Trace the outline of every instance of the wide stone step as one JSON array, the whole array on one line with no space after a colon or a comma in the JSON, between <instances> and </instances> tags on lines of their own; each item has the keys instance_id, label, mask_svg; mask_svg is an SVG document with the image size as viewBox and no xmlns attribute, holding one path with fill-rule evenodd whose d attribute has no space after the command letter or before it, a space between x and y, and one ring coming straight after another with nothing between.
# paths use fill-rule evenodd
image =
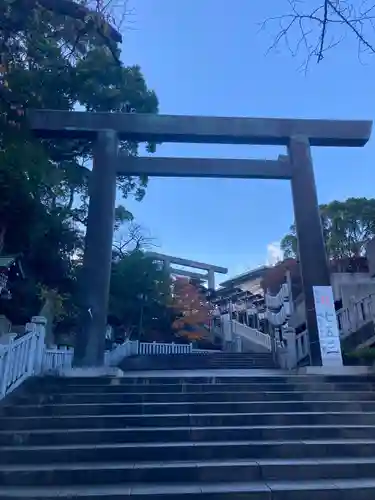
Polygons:
<instances>
[{"instance_id":1,"label":"wide stone step","mask_svg":"<svg viewBox=\"0 0 375 500\"><path fill-rule=\"evenodd\" d=\"M186 461L249 459L296 459L317 458L322 456L331 457L343 457L362 458L375 456L375 440L367 439L341 439L325 440L261 441L213 441L195 442L189 441L169 443L135 443L80 445L18 446L0 447L0 464L32 464L88 462L115 462Z\"/></svg>"},{"instance_id":2,"label":"wide stone step","mask_svg":"<svg viewBox=\"0 0 375 500\"><path fill-rule=\"evenodd\" d=\"M262 375L254 370L254 377L200 377L159 377L60 379L53 377L33 379L0 407L0 499L40 500L56 498L94 500L118 500L131 496L141 500L317 500L373 500L375 496L375 377L322 377Z\"/></svg>"},{"instance_id":3,"label":"wide stone step","mask_svg":"<svg viewBox=\"0 0 375 500\"><path fill-rule=\"evenodd\" d=\"M153 392L129 393L125 392L109 393L105 392L99 393L70 393L60 394L56 393L48 394L41 393L37 394L28 394L22 395L13 401L16 404L90 404L126 403L165 402L239 402L244 401L248 402L255 401L311 401L322 402L327 401L331 402L336 401L375 401L375 392L369 391L354 391L350 392L340 391L326 391L322 392L308 391L295 391L249 392L239 391L235 392Z\"/></svg>"},{"instance_id":4,"label":"wide stone step","mask_svg":"<svg viewBox=\"0 0 375 500\"><path fill-rule=\"evenodd\" d=\"M42 484L46 487L53 486L77 485L98 486L115 484L122 485L138 483L169 484L194 483L199 484L240 482L303 481L345 479L370 479L374 476L375 464L375 457L364 458L348 458L328 459L324 458L293 460L239 460L190 462L106 463L88 463L84 462L73 464L7 465L2 465L0 471L0 485L5 486L24 486L34 487Z\"/></svg>"},{"instance_id":5,"label":"wide stone step","mask_svg":"<svg viewBox=\"0 0 375 500\"><path fill-rule=\"evenodd\" d=\"M146 484L93 486L33 487L0 487L0 496L2 500L9 500L17 498L32 500L47 500L81 498L85 500L119 500L127 496L142 500L158 499L179 500L186 499L221 500L314 500L318 498L322 500L373 500L375 490L375 480L326 480L311 482L278 482L272 481L268 482L226 483L188 484L184 483L176 485Z\"/></svg>"},{"instance_id":6,"label":"wide stone step","mask_svg":"<svg viewBox=\"0 0 375 500\"><path fill-rule=\"evenodd\" d=\"M132 373L137 374L137 372L144 372L144 371L157 373L167 370L183 371L190 372L195 370L200 371L227 370L267 370L271 371L272 370L276 371L276 367L274 364L261 362L233 363L209 363L211 364L197 362L191 363L180 363L179 365L167 363L168 362L157 364L140 364L134 365L127 361L121 364L120 367L125 373Z\"/></svg>"},{"instance_id":7,"label":"wide stone step","mask_svg":"<svg viewBox=\"0 0 375 500\"><path fill-rule=\"evenodd\" d=\"M274 361L271 355L259 355L258 357L248 356L243 357L229 356L211 356L209 359L210 364L217 363L257 363L274 364Z\"/></svg>"},{"instance_id":8,"label":"wide stone step","mask_svg":"<svg viewBox=\"0 0 375 500\"><path fill-rule=\"evenodd\" d=\"M147 355L128 357L123 359L119 366L124 370L155 370L174 369L178 370L183 369L204 369L216 367L225 368L229 368L232 366L242 367L250 369L255 368L276 368L272 355L269 353L255 354L251 353L247 354L218 353L212 354L195 354L176 355Z\"/></svg>"},{"instance_id":9,"label":"wide stone step","mask_svg":"<svg viewBox=\"0 0 375 500\"><path fill-rule=\"evenodd\" d=\"M17 417L6 417L0 418L0 429L16 431L22 430L65 429L93 429L104 428L108 429L132 427L181 427L200 426L204 427L223 426L252 426L329 425L375 425L375 412L303 412L281 413L272 412L266 413L247 413L237 414L229 413L169 414L167 418L164 414L133 414L103 415L99 416L89 415Z\"/></svg>"},{"instance_id":10,"label":"wide stone step","mask_svg":"<svg viewBox=\"0 0 375 500\"><path fill-rule=\"evenodd\" d=\"M149 385L174 384L184 385L189 384L234 384L242 383L251 384L288 383L295 384L302 383L306 384L335 383L375 384L375 375L359 376L354 375L334 376L286 375L281 372L275 371L274 375L262 375L258 376L254 375L244 376L221 376L220 374L213 376L156 376L146 377L142 376L106 377L82 377L78 378L74 377L38 377L34 378L34 384L41 389L51 384L59 385L60 387L76 385L100 385L102 386L127 384L145 384Z\"/></svg>"},{"instance_id":11,"label":"wide stone step","mask_svg":"<svg viewBox=\"0 0 375 500\"><path fill-rule=\"evenodd\" d=\"M375 412L375 401L298 401L272 401L212 402L202 402L178 403L174 402L162 403L138 403L76 404L14 405L0 407L0 415L5 416L22 416L26 417L48 415L88 415L143 414L165 414L198 413L267 413L271 411L279 412L281 417L283 412L301 412L305 411L318 412Z\"/></svg>"},{"instance_id":12,"label":"wide stone step","mask_svg":"<svg viewBox=\"0 0 375 500\"><path fill-rule=\"evenodd\" d=\"M54 383L43 385L34 384L29 387L26 394L31 396L36 393L51 394L76 394L117 393L133 393L137 394L146 393L173 393L220 392L224 393L245 392L258 392L262 394L264 392L270 393L275 392L331 392L335 391L346 392L375 392L375 383L368 382L346 383L340 383L316 382L312 383L300 382L294 383L290 382L274 383L257 382L247 383L209 383L195 384L191 383L181 384L172 383L168 384L152 384L144 382L134 383L123 383L129 379L125 378L123 379L118 379L119 383L105 386L101 384L94 385L80 384L78 381L74 384L68 386L64 384Z\"/></svg>"},{"instance_id":13,"label":"wide stone step","mask_svg":"<svg viewBox=\"0 0 375 500\"><path fill-rule=\"evenodd\" d=\"M276 369L274 362L258 361L237 362L213 361L205 361L203 358L192 361L188 360L181 360L177 361L169 360L164 361L157 359L153 361L146 362L146 360L136 360L127 359L118 366L126 372L149 371L179 370L184 371L196 370L231 369L247 370L260 369Z\"/></svg>"},{"instance_id":14,"label":"wide stone step","mask_svg":"<svg viewBox=\"0 0 375 500\"><path fill-rule=\"evenodd\" d=\"M278 426L200 427L153 427L149 428L141 427L120 428L76 429L25 431L0 431L0 446L17 446L69 445L136 443L150 443L191 441L195 442L208 441L241 441L245 440L254 441L270 440L275 441L326 439L370 439L375 440L375 423L374 426L363 426L358 425L348 426L331 425L327 426L306 425L294 426Z\"/></svg>"},{"instance_id":15,"label":"wide stone step","mask_svg":"<svg viewBox=\"0 0 375 500\"><path fill-rule=\"evenodd\" d=\"M141 500L161 500L165 499L172 500L193 499L213 500L314 500L318 498L322 500L373 500L375 491L375 480L371 479L334 480L279 482L279 481L235 483L215 483L199 484L193 483L171 484L146 484L90 486L33 487L0 487L0 496L2 500L9 500L17 498L32 500L47 500L81 498L87 500L118 500L129 496Z\"/></svg>"}]
</instances>

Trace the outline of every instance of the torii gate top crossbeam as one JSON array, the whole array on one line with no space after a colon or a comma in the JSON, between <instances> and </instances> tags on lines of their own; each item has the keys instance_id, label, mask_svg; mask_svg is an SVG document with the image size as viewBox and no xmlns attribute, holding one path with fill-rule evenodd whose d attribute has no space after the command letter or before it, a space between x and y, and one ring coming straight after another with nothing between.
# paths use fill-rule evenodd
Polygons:
<instances>
[{"instance_id":1,"label":"torii gate top crossbeam","mask_svg":"<svg viewBox=\"0 0 375 500\"><path fill-rule=\"evenodd\" d=\"M28 115L31 128L39 137L69 137L93 139L100 130L115 130L120 138L138 141L164 142L272 145L288 145L291 137L302 136L309 138L311 146L347 146L358 147L366 144L371 134L372 121L301 119L209 117L203 116L186 116L114 113L42 110L29 110Z\"/></svg>"},{"instance_id":2,"label":"torii gate top crossbeam","mask_svg":"<svg viewBox=\"0 0 375 500\"><path fill-rule=\"evenodd\" d=\"M181 265L183 266L210 271L221 274L227 274L229 269L221 267L204 263L182 258L170 256L164 254L153 252L148 252L147 256L156 260L167 261L171 264Z\"/></svg>"}]
</instances>

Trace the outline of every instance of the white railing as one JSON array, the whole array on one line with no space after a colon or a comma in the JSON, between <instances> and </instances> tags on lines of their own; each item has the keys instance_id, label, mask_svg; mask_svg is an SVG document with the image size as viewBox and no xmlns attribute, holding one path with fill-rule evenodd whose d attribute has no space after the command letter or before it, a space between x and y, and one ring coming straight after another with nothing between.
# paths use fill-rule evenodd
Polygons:
<instances>
[{"instance_id":1,"label":"white railing","mask_svg":"<svg viewBox=\"0 0 375 500\"><path fill-rule=\"evenodd\" d=\"M126 357L137 355L162 355L185 354L207 354L220 351L193 348L193 344L160 343L154 342L150 343L127 340L122 344L116 346L113 350L105 352L105 366L116 366ZM46 349L44 355L43 371L57 370L71 367L72 365L74 350L67 348L55 348Z\"/></svg>"},{"instance_id":2,"label":"white railing","mask_svg":"<svg viewBox=\"0 0 375 500\"><path fill-rule=\"evenodd\" d=\"M43 369L43 360L45 336L45 319L41 317L34 317L32 323L26 324L26 329L27 333L17 340L11 338L8 344L0 345L0 400L7 394L11 392L27 378L33 375L39 374Z\"/></svg>"},{"instance_id":3,"label":"white railing","mask_svg":"<svg viewBox=\"0 0 375 500\"><path fill-rule=\"evenodd\" d=\"M307 330L304 330L304 331L296 335L295 338L296 358L297 364L302 360L309 356L309 339Z\"/></svg>"},{"instance_id":4,"label":"white railing","mask_svg":"<svg viewBox=\"0 0 375 500\"><path fill-rule=\"evenodd\" d=\"M65 347L55 347L51 348L46 348L44 353L43 364L43 371L45 372L71 368L74 354L74 349ZM105 357L104 364L107 366L116 366L124 358L138 353L138 341L127 340L122 344L117 345L113 350L105 352Z\"/></svg>"},{"instance_id":5,"label":"white railing","mask_svg":"<svg viewBox=\"0 0 375 500\"><path fill-rule=\"evenodd\" d=\"M222 351L210 349L202 349L194 348L192 343L188 344L166 343L160 343L156 342L148 343L139 343L138 352L139 355L185 355L193 354L204 355L212 353L220 352Z\"/></svg>"},{"instance_id":6,"label":"white railing","mask_svg":"<svg viewBox=\"0 0 375 500\"><path fill-rule=\"evenodd\" d=\"M232 320L233 330L233 334L247 339L266 348L267 350L271 351L271 339L269 335L258 330L254 328L249 327L235 320Z\"/></svg>"},{"instance_id":7,"label":"white railing","mask_svg":"<svg viewBox=\"0 0 375 500\"><path fill-rule=\"evenodd\" d=\"M276 348L279 361L281 368L292 369L297 367L300 362L308 356L310 352L309 341L307 330L297 334L293 328L285 328L283 332L284 343L278 343Z\"/></svg>"},{"instance_id":8,"label":"white railing","mask_svg":"<svg viewBox=\"0 0 375 500\"><path fill-rule=\"evenodd\" d=\"M106 351L105 356L105 365L110 366L117 366L123 358L138 354L139 350L139 342L137 341L126 340L124 343L117 345L114 349L110 351Z\"/></svg>"},{"instance_id":9,"label":"white railing","mask_svg":"<svg viewBox=\"0 0 375 500\"><path fill-rule=\"evenodd\" d=\"M192 352L193 348L192 344L185 344L165 343L161 343L154 342L150 343L139 343L139 350L138 355L153 355L176 354L188 354Z\"/></svg>"},{"instance_id":10,"label":"white railing","mask_svg":"<svg viewBox=\"0 0 375 500\"><path fill-rule=\"evenodd\" d=\"M243 337L242 337L238 334L234 336L234 351L238 353L242 352L243 350Z\"/></svg>"},{"instance_id":11,"label":"white railing","mask_svg":"<svg viewBox=\"0 0 375 500\"><path fill-rule=\"evenodd\" d=\"M337 316L341 338L344 338L355 332L367 323L375 320L375 295L372 294L352 304L347 308L338 311Z\"/></svg>"},{"instance_id":12,"label":"white railing","mask_svg":"<svg viewBox=\"0 0 375 500\"><path fill-rule=\"evenodd\" d=\"M159 343L155 342L149 343L142 343L138 341L127 340L122 344L118 344L113 350L105 352L105 366L117 366L123 358L135 355L152 355L175 354L187 354L192 353L203 354L214 351L194 349L192 344ZM62 347L59 348L55 347L46 349L44 353L43 371L54 371L71 367L75 350Z\"/></svg>"},{"instance_id":13,"label":"white railing","mask_svg":"<svg viewBox=\"0 0 375 500\"><path fill-rule=\"evenodd\" d=\"M233 349L237 352L242 352L242 350L247 348L249 349L253 348L259 350L260 345L262 351L263 350L271 351L271 339L269 335L255 328L250 327L236 320L231 318L229 314L221 316L221 321L220 328L216 328L217 335L221 336L225 344L228 344L230 349Z\"/></svg>"},{"instance_id":14,"label":"white railing","mask_svg":"<svg viewBox=\"0 0 375 500\"><path fill-rule=\"evenodd\" d=\"M71 368L73 359L74 352L73 348L60 347L62 348L53 347L55 348L46 348L44 352L43 363L43 370L44 372L61 369Z\"/></svg>"},{"instance_id":15,"label":"white railing","mask_svg":"<svg viewBox=\"0 0 375 500\"><path fill-rule=\"evenodd\" d=\"M69 369L72 365L74 349L65 347L57 347L45 348L45 332L46 318L37 316L33 318L31 323L26 325L26 334L16 340L14 335L7 344L0 344L0 400L11 392L26 379L31 376L51 372L59 373L63 369ZM204 349L195 349L192 344L160 343L155 342L149 343L127 340L122 344L117 346L111 351L105 352L105 366L116 366L123 358L134 355L190 354L204 355L220 351Z\"/></svg>"}]
</instances>

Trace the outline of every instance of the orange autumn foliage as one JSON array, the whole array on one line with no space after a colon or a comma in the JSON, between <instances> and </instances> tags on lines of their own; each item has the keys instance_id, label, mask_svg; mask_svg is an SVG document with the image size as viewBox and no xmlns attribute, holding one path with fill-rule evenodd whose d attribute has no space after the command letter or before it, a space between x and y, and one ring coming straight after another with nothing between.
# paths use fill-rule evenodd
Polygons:
<instances>
[{"instance_id":1,"label":"orange autumn foliage","mask_svg":"<svg viewBox=\"0 0 375 500\"><path fill-rule=\"evenodd\" d=\"M211 317L211 306L202 292L187 278L177 277L174 283L173 290L173 298L172 307L179 316L173 323L172 327L176 330L178 335L193 340L199 340L207 337L209 332L203 326L208 325Z\"/></svg>"}]
</instances>

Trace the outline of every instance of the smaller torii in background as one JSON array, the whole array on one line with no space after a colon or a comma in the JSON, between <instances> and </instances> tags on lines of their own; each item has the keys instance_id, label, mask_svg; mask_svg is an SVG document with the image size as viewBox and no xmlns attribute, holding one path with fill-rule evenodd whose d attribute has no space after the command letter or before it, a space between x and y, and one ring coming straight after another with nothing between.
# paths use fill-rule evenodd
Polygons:
<instances>
[{"instance_id":1,"label":"smaller torii in background","mask_svg":"<svg viewBox=\"0 0 375 500\"><path fill-rule=\"evenodd\" d=\"M228 269L214 265L198 262L188 259L181 258L153 252L148 252L147 256L152 258L156 261L163 263L165 269L169 274L177 276L183 276L203 281L207 281L208 289L215 290L215 273L224 274L228 274ZM179 269L171 266L172 264L189 267L195 269L206 271L205 273L199 273L187 270Z\"/></svg>"}]
</instances>

